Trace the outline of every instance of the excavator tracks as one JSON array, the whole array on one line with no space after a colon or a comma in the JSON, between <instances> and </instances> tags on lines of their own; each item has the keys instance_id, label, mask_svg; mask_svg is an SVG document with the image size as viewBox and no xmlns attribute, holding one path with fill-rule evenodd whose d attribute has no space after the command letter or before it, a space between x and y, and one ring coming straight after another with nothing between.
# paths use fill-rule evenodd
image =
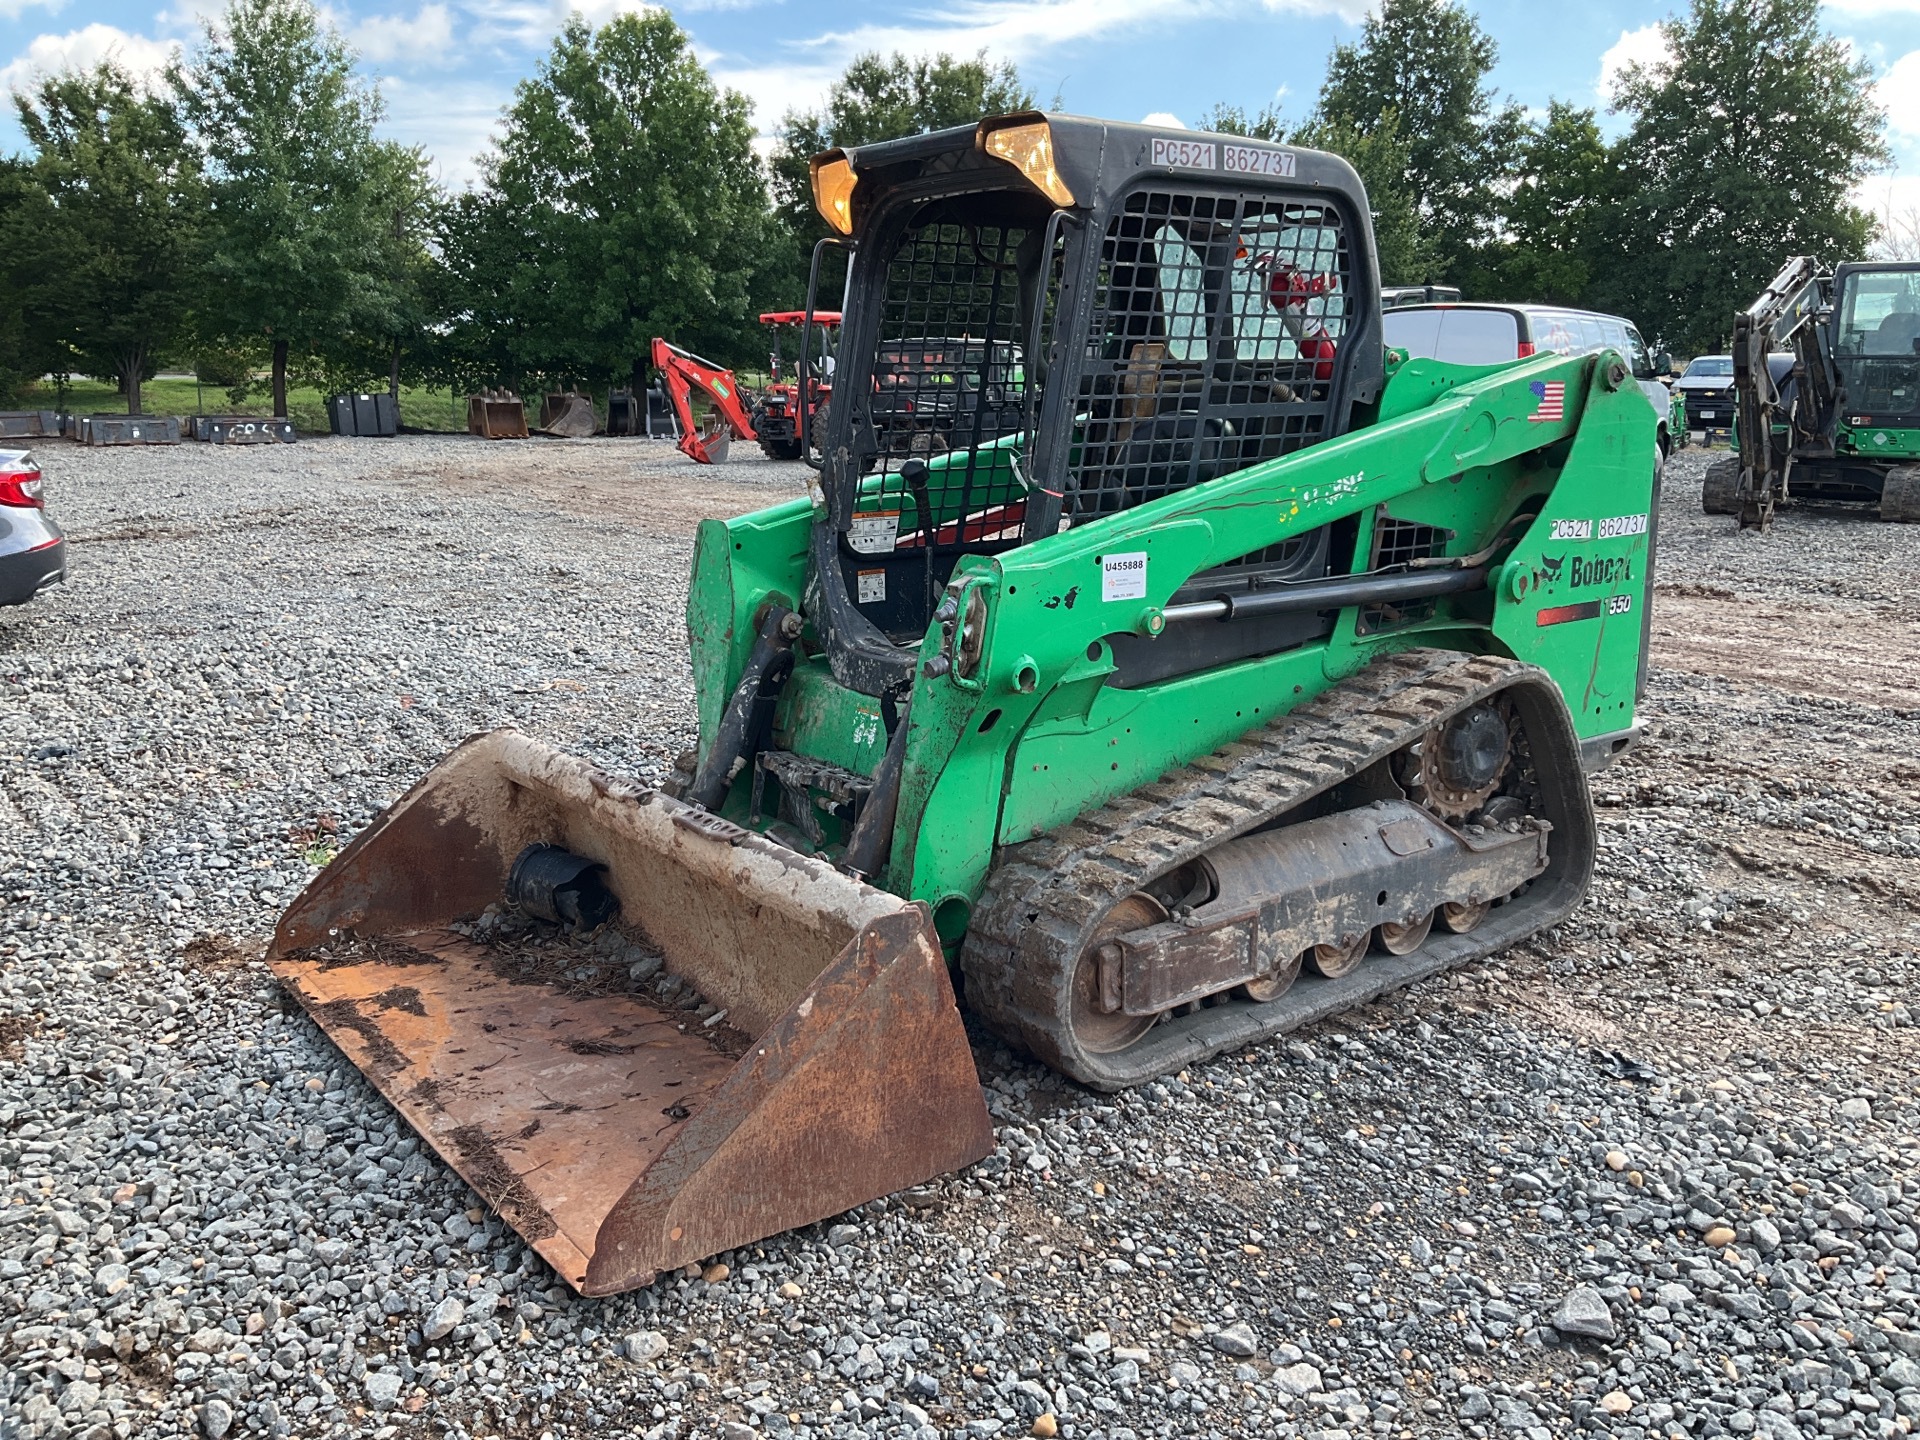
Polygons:
<instances>
[{"instance_id":1,"label":"excavator tracks","mask_svg":"<svg viewBox=\"0 0 1920 1440\"><path fill-rule=\"evenodd\" d=\"M1266 727L1072 822L1053 834L1003 851L974 913L961 958L968 1005L1009 1042L1084 1084L1103 1091L1127 1088L1210 1056L1349 1010L1413 982L1505 948L1563 919L1582 898L1591 875L1595 846L1594 819L1570 716L1554 682L1536 667L1499 657L1420 648L1385 657ZM1115 908L1156 881L1228 841L1257 830L1399 751L1462 711L1498 695L1513 705L1537 787L1536 812L1551 824L1548 868L1522 892L1496 907L1468 934L1435 934L1409 955L1374 954L1336 979L1306 974L1274 1000L1219 996L1164 1017L1124 1050L1100 1053L1081 1045L1071 1022L1075 968Z\"/></svg>"}]
</instances>

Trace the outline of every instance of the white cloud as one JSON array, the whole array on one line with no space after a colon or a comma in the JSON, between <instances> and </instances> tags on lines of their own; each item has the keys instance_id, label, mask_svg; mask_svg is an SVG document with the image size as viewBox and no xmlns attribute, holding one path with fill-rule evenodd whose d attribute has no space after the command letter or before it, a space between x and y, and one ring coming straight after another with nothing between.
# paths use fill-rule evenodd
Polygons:
<instances>
[{"instance_id":1,"label":"white cloud","mask_svg":"<svg viewBox=\"0 0 1920 1440\"><path fill-rule=\"evenodd\" d=\"M143 83L152 84L177 52L177 43L137 36L110 25L94 23L64 35L43 34L32 39L26 50L0 69L0 90L27 90L42 77L69 69L86 70L110 58Z\"/></svg>"},{"instance_id":2,"label":"white cloud","mask_svg":"<svg viewBox=\"0 0 1920 1440\"><path fill-rule=\"evenodd\" d=\"M577 12L596 29L619 14L658 9L644 0L466 0L462 7L471 18L475 40L515 48L532 48L544 53L571 12Z\"/></svg>"},{"instance_id":3,"label":"white cloud","mask_svg":"<svg viewBox=\"0 0 1920 1440\"><path fill-rule=\"evenodd\" d=\"M66 0L0 0L0 18L16 19L28 9L37 6L43 7L50 12L56 12L64 6Z\"/></svg>"},{"instance_id":4,"label":"white cloud","mask_svg":"<svg viewBox=\"0 0 1920 1440\"><path fill-rule=\"evenodd\" d=\"M421 146L432 162L437 179L452 190L480 179L479 157L486 151L512 90L508 84L479 81L437 81L430 83L388 77L381 83L387 111L382 130L407 144Z\"/></svg>"},{"instance_id":5,"label":"white cloud","mask_svg":"<svg viewBox=\"0 0 1920 1440\"><path fill-rule=\"evenodd\" d=\"M1920 139L1920 51L1911 51L1897 59L1876 84L1876 98L1887 112L1889 128L1897 136Z\"/></svg>"},{"instance_id":6,"label":"white cloud","mask_svg":"<svg viewBox=\"0 0 1920 1440\"><path fill-rule=\"evenodd\" d=\"M1656 22L1631 31L1623 30L1617 42L1603 53L1595 89L1602 101L1612 102L1621 73L1631 64L1638 63L1651 69L1665 65L1669 55L1668 46L1659 26Z\"/></svg>"},{"instance_id":7,"label":"white cloud","mask_svg":"<svg viewBox=\"0 0 1920 1440\"><path fill-rule=\"evenodd\" d=\"M741 92L752 102L754 125L764 135L773 131L787 111L816 109L824 103L831 85L841 74L845 64L812 63L748 65L734 63L726 56L719 56L707 64L715 84Z\"/></svg>"},{"instance_id":8,"label":"white cloud","mask_svg":"<svg viewBox=\"0 0 1920 1440\"><path fill-rule=\"evenodd\" d=\"M227 7L223 0L177 0L177 3L156 10L154 18L157 29L188 32L198 35L202 33L210 22L219 22L224 18Z\"/></svg>"},{"instance_id":9,"label":"white cloud","mask_svg":"<svg viewBox=\"0 0 1920 1440\"><path fill-rule=\"evenodd\" d=\"M453 18L446 5L439 3L423 4L412 18L399 15L373 16L352 26L347 33L348 40L364 58L376 64L399 63L411 66L445 66L463 58L455 53Z\"/></svg>"},{"instance_id":10,"label":"white cloud","mask_svg":"<svg viewBox=\"0 0 1920 1440\"><path fill-rule=\"evenodd\" d=\"M960 0L939 12L908 12L911 18L934 20L927 24L865 24L850 30L829 32L803 43L842 56L869 51L900 51L914 56L942 52L968 56L983 49L993 56L1020 63L1045 50L1079 41L1110 40L1124 31L1177 24L1244 11L1248 6L1228 0ZM1327 14L1358 20L1367 7L1356 0L1259 0L1259 8L1272 12Z\"/></svg>"},{"instance_id":11,"label":"white cloud","mask_svg":"<svg viewBox=\"0 0 1920 1440\"><path fill-rule=\"evenodd\" d=\"M866 52L970 56L985 51L990 58L1025 65L1049 51L1079 43L1110 40L1124 33L1236 15L1255 9L1273 13L1334 15L1355 22L1367 11L1366 0L1130 0L957 0L941 9L902 9L894 24L865 23L786 43L781 50L790 59L717 55L708 64L717 82L744 92L754 103L756 125L764 134L789 110L818 107L852 55Z\"/></svg>"},{"instance_id":12,"label":"white cloud","mask_svg":"<svg viewBox=\"0 0 1920 1440\"><path fill-rule=\"evenodd\" d=\"M1161 111L1150 113L1142 117L1139 123L1163 128L1180 129L1190 128L1176 116L1168 112Z\"/></svg>"},{"instance_id":13,"label":"white cloud","mask_svg":"<svg viewBox=\"0 0 1920 1440\"><path fill-rule=\"evenodd\" d=\"M1875 215L1880 225L1880 233L1866 258L1909 261L1920 260L1920 173L1867 176L1854 185L1851 196L1855 203Z\"/></svg>"}]
</instances>

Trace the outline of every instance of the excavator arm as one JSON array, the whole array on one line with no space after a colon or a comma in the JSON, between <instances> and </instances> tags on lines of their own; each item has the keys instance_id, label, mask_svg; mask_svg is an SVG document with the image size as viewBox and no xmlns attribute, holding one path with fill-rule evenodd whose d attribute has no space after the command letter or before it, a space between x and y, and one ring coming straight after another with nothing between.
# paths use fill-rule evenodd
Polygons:
<instances>
[{"instance_id":1,"label":"excavator arm","mask_svg":"<svg viewBox=\"0 0 1920 1440\"><path fill-rule=\"evenodd\" d=\"M1740 458L1738 498L1740 525L1767 528L1777 501L1785 495L1791 460L1804 443L1825 432L1824 421L1834 402L1834 372L1823 321L1831 310L1833 277L1810 256L1792 258L1751 306L1735 315L1732 353L1734 372L1735 432ZM1769 367L1769 355L1785 350L1794 353L1794 393L1789 404ZM1786 426L1790 438L1783 448L1774 442L1775 426Z\"/></svg>"},{"instance_id":2,"label":"excavator arm","mask_svg":"<svg viewBox=\"0 0 1920 1440\"><path fill-rule=\"evenodd\" d=\"M731 371L658 337L652 343L651 361L661 373L681 430L677 448L699 464L723 463L732 439L755 440L755 431L740 398L738 383ZM713 413L704 429L694 423L691 393L697 388L713 405Z\"/></svg>"}]
</instances>

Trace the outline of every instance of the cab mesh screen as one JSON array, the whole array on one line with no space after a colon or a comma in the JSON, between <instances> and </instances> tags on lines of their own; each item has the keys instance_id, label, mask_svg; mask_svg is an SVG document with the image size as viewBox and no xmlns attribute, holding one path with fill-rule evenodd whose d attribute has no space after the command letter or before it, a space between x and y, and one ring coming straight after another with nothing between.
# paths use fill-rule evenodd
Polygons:
<instances>
[{"instance_id":1,"label":"cab mesh screen","mask_svg":"<svg viewBox=\"0 0 1920 1440\"><path fill-rule=\"evenodd\" d=\"M1329 206L1253 196L1147 190L1128 196L1105 232L1077 401L1078 440L1067 466L1065 511L1070 522L1123 510L1316 443L1328 435L1335 364L1352 315L1349 240L1337 211Z\"/></svg>"},{"instance_id":2,"label":"cab mesh screen","mask_svg":"<svg viewBox=\"0 0 1920 1440\"><path fill-rule=\"evenodd\" d=\"M1013 225L938 223L912 226L901 236L887 265L867 416L875 452L867 459L868 486L852 507L851 548L873 554L923 546L927 539L917 518L921 499L946 523L932 535L936 555L1019 543L1019 518L981 513L996 457L976 454L973 448L1021 430L1026 396L1022 348L1021 251L1036 249L1039 237ZM925 496L915 496L900 470L910 460L930 461L951 457L927 475ZM899 516L897 534L886 534L888 515Z\"/></svg>"}]
</instances>

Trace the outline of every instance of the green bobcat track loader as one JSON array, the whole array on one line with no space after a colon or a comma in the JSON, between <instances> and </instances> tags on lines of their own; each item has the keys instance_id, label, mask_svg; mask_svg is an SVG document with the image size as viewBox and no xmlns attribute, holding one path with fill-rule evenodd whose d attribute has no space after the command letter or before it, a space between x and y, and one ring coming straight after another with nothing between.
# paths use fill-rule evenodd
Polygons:
<instances>
[{"instance_id":1,"label":"green bobcat track loader","mask_svg":"<svg viewBox=\"0 0 1920 1440\"><path fill-rule=\"evenodd\" d=\"M271 963L341 1048L574 1286L602 1293L970 1163L994 1143L956 998L1008 1043L1094 1088L1121 1088L1335 1013L1514 943L1566 917L1586 891L1596 842L1586 774L1631 744L1644 673L1657 503L1656 418L1617 353L1464 368L1385 353L1367 197L1343 160L1253 140L1030 113L816 158L815 197L850 253L833 397L810 495L698 530L688 614L701 743L664 791L617 780L512 731L476 736L348 846L282 919ZM567 931L641 960L612 986L581 982Z\"/></svg>"}]
</instances>

